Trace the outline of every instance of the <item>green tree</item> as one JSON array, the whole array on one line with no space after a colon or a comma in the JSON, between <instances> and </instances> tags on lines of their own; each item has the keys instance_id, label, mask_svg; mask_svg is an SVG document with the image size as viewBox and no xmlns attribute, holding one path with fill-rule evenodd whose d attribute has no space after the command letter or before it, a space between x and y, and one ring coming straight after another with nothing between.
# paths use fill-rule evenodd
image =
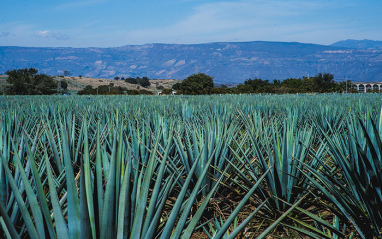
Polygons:
<instances>
[{"instance_id":1,"label":"green tree","mask_svg":"<svg viewBox=\"0 0 382 239\"><path fill-rule=\"evenodd\" d=\"M85 95L96 94L96 90L94 89L93 88L91 85L87 85L84 89L77 92L78 95Z\"/></svg>"},{"instance_id":2,"label":"green tree","mask_svg":"<svg viewBox=\"0 0 382 239\"><path fill-rule=\"evenodd\" d=\"M57 90L58 85L56 80L52 77L45 74L37 74L38 70L34 68L27 68L23 69L12 70L5 72L8 76L7 81L10 85L6 89L7 94L25 95L29 95L54 94Z\"/></svg>"},{"instance_id":3,"label":"green tree","mask_svg":"<svg viewBox=\"0 0 382 239\"><path fill-rule=\"evenodd\" d=\"M138 84L138 82L136 78L128 77L130 78L126 78L125 81L126 82L132 84Z\"/></svg>"},{"instance_id":4,"label":"green tree","mask_svg":"<svg viewBox=\"0 0 382 239\"><path fill-rule=\"evenodd\" d=\"M304 92L315 92L315 88L314 77L303 77L301 86L301 90Z\"/></svg>"},{"instance_id":5,"label":"green tree","mask_svg":"<svg viewBox=\"0 0 382 239\"><path fill-rule=\"evenodd\" d=\"M302 79L298 78L290 78L283 80L281 84L287 86L285 87L291 88L300 89L302 84Z\"/></svg>"},{"instance_id":6,"label":"green tree","mask_svg":"<svg viewBox=\"0 0 382 239\"><path fill-rule=\"evenodd\" d=\"M197 95L207 94L211 94L214 87L214 85L213 78L203 73L197 73L199 74L194 74L188 77L181 83L180 90L182 94Z\"/></svg>"},{"instance_id":7,"label":"green tree","mask_svg":"<svg viewBox=\"0 0 382 239\"><path fill-rule=\"evenodd\" d=\"M321 72L314 77L314 91L317 92L323 93L325 92L329 92L333 91L335 87L334 76L333 74L327 73L322 74Z\"/></svg>"},{"instance_id":8,"label":"green tree","mask_svg":"<svg viewBox=\"0 0 382 239\"><path fill-rule=\"evenodd\" d=\"M254 93L253 87L251 85L247 84L241 84L236 87L236 92L237 94L244 93Z\"/></svg>"},{"instance_id":9,"label":"green tree","mask_svg":"<svg viewBox=\"0 0 382 239\"><path fill-rule=\"evenodd\" d=\"M144 78L139 78L139 79L137 78L138 81L141 86L146 88L150 86L151 84L148 78L146 77L142 77Z\"/></svg>"},{"instance_id":10,"label":"green tree","mask_svg":"<svg viewBox=\"0 0 382 239\"><path fill-rule=\"evenodd\" d=\"M65 81L61 81L61 88L66 91L68 86L68 83Z\"/></svg>"},{"instance_id":11,"label":"green tree","mask_svg":"<svg viewBox=\"0 0 382 239\"><path fill-rule=\"evenodd\" d=\"M249 79L244 82L244 85L248 85L252 87L253 91L252 92L256 93L260 93L267 92L267 90L265 90L270 88L265 86L269 86L270 84L268 80L264 80L257 78L254 79ZM265 88L267 89L262 89ZM247 93L249 93L248 91Z\"/></svg>"},{"instance_id":12,"label":"green tree","mask_svg":"<svg viewBox=\"0 0 382 239\"><path fill-rule=\"evenodd\" d=\"M175 83L172 87L172 89L176 90L180 90L181 88L181 82L177 82L179 83Z\"/></svg>"},{"instance_id":13,"label":"green tree","mask_svg":"<svg viewBox=\"0 0 382 239\"><path fill-rule=\"evenodd\" d=\"M167 88L163 89L161 93L164 95L172 95L172 89L165 89Z\"/></svg>"},{"instance_id":14,"label":"green tree","mask_svg":"<svg viewBox=\"0 0 382 239\"><path fill-rule=\"evenodd\" d=\"M346 92L346 90L349 92L351 92L352 86L351 80L346 80L348 81L342 81L337 83L339 91L344 92Z\"/></svg>"}]
</instances>

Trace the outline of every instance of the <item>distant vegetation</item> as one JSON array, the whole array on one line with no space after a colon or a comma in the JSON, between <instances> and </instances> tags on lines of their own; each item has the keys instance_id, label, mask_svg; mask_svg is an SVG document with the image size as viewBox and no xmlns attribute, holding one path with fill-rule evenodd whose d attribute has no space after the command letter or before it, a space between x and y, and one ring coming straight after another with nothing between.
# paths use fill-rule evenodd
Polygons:
<instances>
[{"instance_id":1,"label":"distant vegetation","mask_svg":"<svg viewBox=\"0 0 382 239\"><path fill-rule=\"evenodd\" d=\"M94 87L90 85L86 86L83 90L78 91L77 94L82 95L95 95L100 94L104 95L108 94L113 95L119 94L123 94L126 89L127 88L118 87L114 87L114 85L112 83L108 85L103 85L96 88L92 88Z\"/></svg>"},{"instance_id":2,"label":"distant vegetation","mask_svg":"<svg viewBox=\"0 0 382 239\"><path fill-rule=\"evenodd\" d=\"M117 87L113 85L115 84L111 83L108 85L103 85L96 88L94 88L90 85L86 86L83 90L77 92L79 93L76 94L83 95L121 95L125 94L132 95L142 95L140 94L148 95L152 95L153 93L147 90L128 90L127 88L118 86L119 87Z\"/></svg>"},{"instance_id":3,"label":"distant vegetation","mask_svg":"<svg viewBox=\"0 0 382 239\"><path fill-rule=\"evenodd\" d=\"M56 80L51 76L44 74L38 74L38 70L34 68L24 68L26 69L10 70L4 73L9 76L6 81L10 84L5 87L6 94L23 95L47 95L56 93L58 85Z\"/></svg>"},{"instance_id":4,"label":"distant vegetation","mask_svg":"<svg viewBox=\"0 0 382 239\"><path fill-rule=\"evenodd\" d=\"M213 93L214 84L213 82L213 78L210 76L206 75L203 73L199 73L190 76L185 79L179 86L179 93L181 94L194 95L200 95L209 94Z\"/></svg>"},{"instance_id":5,"label":"distant vegetation","mask_svg":"<svg viewBox=\"0 0 382 239\"><path fill-rule=\"evenodd\" d=\"M127 83L135 85L135 89L128 88L128 84L125 86L118 83L116 87L113 83L95 86L88 82L88 85L78 92L78 94L93 95L111 95L128 94L132 95L145 94L154 94L156 89L162 91L162 94L167 94L174 91L178 94L189 95L231 94L247 94L258 93L281 94L312 93L318 93L341 92L358 93L352 87L351 80L339 82L334 81L334 75L329 73L320 73L313 77L289 78L282 81L274 79L273 82L259 78L248 79L242 84L232 87L232 85L214 85L213 77L202 73L198 73L189 76L182 81L172 85L168 85L165 87L157 82L154 90L149 88L151 84L147 77L125 78L116 76L114 80L120 80ZM38 74L38 70L34 68L24 68L26 69L10 70L5 73L9 76L6 80L8 84L2 88L5 94L12 95L34 95L43 94L47 95L68 90L68 79L71 84L76 83L67 77L59 82L51 76L43 74ZM70 71L65 70L63 75L70 76Z\"/></svg>"},{"instance_id":6,"label":"distant vegetation","mask_svg":"<svg viewBox=\"0 0 382 239\"><path fill-rule=\"evenodd\" d=\"M133 84L137 84L143 87L145 87L145 88L150 86L151 84L149 80L149 78L145 77L140 78L140 77L133 78L131 77L124 79L126 78L122 77L121 80L123 80L128 83Z\"/></svg>"},{"instance_id":7,"label":"distant vegetation","mask_svg":"<svg viewBox=\"0 0 382 239\"><path fill-rule=\"evenodd\" d=\"M187 77L183 82L175 84L172 89L177 90L177 94L197 95L206 94L237 94L260 93L286 94L289 93L293 94L296 93L313 93L344 92L346 89L346 82L335 82L333 74L325 73L320 73L313 77L291 78L282 81L278 80L271 82L268 80L263 80L259 78L247 79L244 84L240 84L236 87L229 88L225 86L218 87L214 87L212 77L201 73ZM356 93L357 91L351 88L351 80L347 82L348 92Z\"/></svg>"}]
</instances>

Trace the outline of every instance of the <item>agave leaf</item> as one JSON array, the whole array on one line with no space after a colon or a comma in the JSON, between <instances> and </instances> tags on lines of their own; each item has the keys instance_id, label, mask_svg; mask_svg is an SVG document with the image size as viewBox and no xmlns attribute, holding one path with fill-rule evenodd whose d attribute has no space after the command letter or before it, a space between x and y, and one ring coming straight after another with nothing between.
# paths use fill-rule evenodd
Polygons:
<instances>
[{"instance_id":1,"label":"agave leaf","mask_svg":"<svg viewBox=\"0 0 382 239\"><path fill-rule=\"evenodd\" d=\"M262 203L246 218L239 226L235 226L235 228L226 239L233 239L237 237L237 236L244 228L256 214L267 202L267 200Z\"/></svg>"},{"instance_id":2,"label":"agave leaf","mask_svg":"<svg viewBox=\"0 0 382 239\"><path fill-rule=\"evenodd\" d=\"M55 165L58 170L57 174L61 174L62 170L63 170L61 161L60 160L59 154L57 149L57 145L54 139L54 137L49 123L45 123L45 127L46 129L45 131L48 137L48 138L51 148L53 152L54 160Z\"/></svg>"},{"instance_id":3,"label":"agave leaf","mask_svg":"<svg viewBox=\"0 0 382 239\"><path fill-rule=\"evenodd\" d=\"M79 239L81 230L80 225L80 209L79 205L80 205L78 197L78 193L75 179L72 165L72 161L70 155L70 151L69 151L67 135L65 135L62 123L60 121L61 135L62 139L63 159L65 167L66 176L67 190L67 195L68 221L68 225L70 238Z\"/></svg>"},{"instance_id":4,"label":"agave leaf","mask_svg":"<svg viewBox=\"0 0 382 239\"><path fill-rule=\"evenodd\" d=\"M93 192L91 175L92 173L90 163L89 149L88 138L87 124L86 117L83 122L84 128L83 127L84 133L84 148L83 153L84 171L83 171L85 182L86 195L88 210L90 223L92 231L92 238L94 239L96 238L95 219L94 213Z\"/></svg>"},{"instance_id":5,"label":"agave leaf","mask_svg":"<svg viewBox=\"0 0 382 239\"><path fill-rule=\"evenodd\" d=\"M222 226L217 232L214 238L219 238L223 237L223 235L227 230L237 216L241 210L245 205L249 199L253 194L257 188L270 171L271 171L272 167L270 167L257 181L253 186L246 194L226 221Z\"/></svg>"},{"instance_id":6,"label":"agave leaf","mask_svg":"<svg viewBox=\"0 0 382 239\"><path fill-rule=\"evenodd\" d=\"M58 239L70 238L69 237L69 233L63 214L61 209L59 203L58 197L56 193L56 188L54 184L53 177L49 160L47 154L47 152L45 152L45 162L47 166L46 168L50 192L54 215L56 226L57 235Z\"/></svg>"},{"instance_id":7,"label":"agave leaf","mask_svg":"<svg viewBox=\"0 0 382 239\"><path fill-rule=\"evenodd\" d=\"M154 216L146 233L145 238L146 239L156 238L157 236L155 233L157 229L157 225L161 215L163 213L163 209L169 194L171 190L171 186L173 179L173 178L171 175L170 178L168 181L164 190L164 194L163 195L160 203L157 210L156 211Z\"/></svg>"},{"instance_id":8,"label":"agave leaf","mask_svg":"<svg viewBox=\"0 0 382 239\"><path fill-rule=\"evenodd\" d=\"M224 178L225 173L224 171L217 181L214 186L203 200L195 214L190 221L187 227L184 231L182 236L181 239L186 239L190 238L193 232L203 213L211 198L216 192L219 185L223 178Z\"/></svg>"},{"instance_id":9,"label":"agave leaf","mask_svg":"<svg viewBox=\"0 0 382 239\"><path fill-rule=\"evenodd\" d=\"M271 171L272 167L270 167L257 181L247 193L234 210L226 221L222 226L217 232L215 236L214 234L214 238L221 238L233 221L237 216L241 210L245 205L249 199L249 198L253 196L253 194L257 188L264 179L269 172Z\"/></svg>"},{"instance_id":10,"label":"agave leaf","mask_svg":"<svg viewBox=\"0 0 382 239\"><path fill-rule=\"evenodd\" d=\"M38 239L39 237L31 217L19 191L19 189L8 167L7 162L4 158L2 154L0 154L0 156L2 163L4 169L10 186L11 186L12 191L18 204L26 226L28 230L29 236L33 239Z\"/></svg>"},{"instance_id":11,"label":"agave leaf","mask_svg":"<svg viewBox=\"0 0 382 239\"><path fill-rule=\"evenodd\" d=\"M325 182L325 178L321 176L322 175L313 169L309 168L308 168L310 172L315 174L317 178L317 180L314 179L304 172L302 171L303 174L320 190L321 190L326 197L333 202L355 227L362 238L366 238L365 237L362 231L358 225L359 225L358 218L354 216L351 216L351 214L354 215L354 212L346 202L346 199L344 199L344 196L339 193L338 190L334 189L330 190L334 195L333 195L320 184L319 181L324 182ZM330 188L334 186L329 182L326 182L325 185Z\"/></svg>"},{"instance_id":12,"label":"agave leaf","mask_svg":"<svg viewBox=\"0 0 382 239\"><path fill-rule=\"evenodd\" d=\"M180 217L176 227L174 230L172 237L177 238L179 238L181 234L185 224L188 216L191 210L192 205L193 205L200 187L201 187L205 180L204 180L209 170L209 166L210 166L213 159L214 153L215 152L213 152L208 160L205 164L206 165L203 169L203 170L199 176L198 180L195 185L188 200L187 204L186 204ZM204 150L208 150L205 148L203 148L199 155L199 157L202 155ZM214 151L217 149L215 147ZM179 201L179 196L178 199Z\"/></svg>"},{"instance_id":13,"label":"agave leaf","mask_svg":"<svg viewBox=\"0 0 382 239\"><path fill-rule=\"evenodd\" d=\"M298 205L299 204L303 201L308 194L307 192L304 196L295 203L286 211L276 220L267 228L257 237L257 239L261 239L266 237L279 223L293 211Z\"/></svg>"},{"instance_id":14,"label":"agave leaf","mask_svg":"<svg viewBox=\"0 0 382 239\"><path fill-rule=\"evenodd\" d=\"M130 229L130 185L131 165L131 161L130 157L131 153L130 151L129 154L128 159L123 178L121 189L119 202L118 207L118 216L117 235L117 239L121 239L127 237L128 230Z\"/></svg>"},{"instance_id":15,"label":"agave leaf","mask_svg":"<svg viewBox=\"0 0 382 239\"><path fill-rule=\"evenodd\" d=\"M9 237L10 236L15 239L16 239L20 238L16 230L16 229L13 224L5 210L5 209L1 203L0 206L0 220L3 220L6 227L7 228L3 228L3 230L9 233ZM1 222L2 227L3 227L3 223Z\"/></svg>"},{"instance_id":16,"label":"agave leaf","mask_svg":"<svg viewBox=\"0 0 382 239\"><path fill-rule=\"evenodd\" d=\"M88 239L92 238L92 235L90 222L88 208L87 204L86 191L84 171L84 167L82 161L81 163L81 173L82 171L80 178L80 229L81 227L80 235L82 239Z\"/></svg>"},{"instance_id":17,"label":"agave leaf","mask_svg":"<svg viewBox=\"0 0 382 239\"><path fill-rule=\"evenodd\" d=\"M165 170L165 166L167 165L167 158L169 154L170 150L170 148L172 145L173 139L172 135L171 135L165 150L164 155L162 159L156 180L156 182L154 186L150 200L149 206L147 210L147 214L145 218L145 220L142 231L142 236L146 236L145 235L153 218L155 214L155 207L159 199L158 196L160 192L160 188L164 174ZM151 152L154 153L156 152Z\"/></svg>"},{"instance_id":18,"label":"agave leaf","mask_svg":"<svg viewBox=\"0 0 382 239\"><path fill-rule=\"evenodd\" d=\"M96 167L95 165L96 171L96 183L97 187L96 188L97 192L98 210L98 217L99 222L102 222L104 194L103 187L102 167L101 160L101 148L100 129L100 123L101 122L97 121L96 150L96 163L95 161Z\"/></svg>"},{"instance_id":19,"label":"agave leaf","mask_svg":"<svg viewBox=\"0 0 382 239\"><path fill-rule=\"evenodd\" d=\"M280 223L280 225L282 225L286 227L290 228L298 232L300 232L310 237L311 238L319 239L326 238L330 239L331 237L327 236L329 235L323 234L325 233L319 234L319 235L307 230L297 227L287 224Z\"/></svg>"},{"instance_id":20,"label":"agave leaf","mask_svg":"<svg viewBox=\"0 0 382 239\"><path fill-rule=\"evenodd\" d=\"M19 171L26 191L26 193L30 206L34 219L35 224L40 238L44 239L45 237L44 227L43 224L43 220L41 212L36 196L24 171L23 166L20 160L19 155L16 154L15 156L17 164L20 169ZM13 148L17 148L16 147L12 138L12 142Z\"/></svg>"},{"instance_id":21,"label":"agave leaf","mask_svg":"<svg viewBox=\"0 0 382 239\"><path fill-rule=\"evenodd\" d=\"M131 236L132 239L139 239L141 236L145 211L147 202L150 183L154 170L154 168L156 160L155 155L156 155L160 139L159 137L161 136L160 132L159 132L156 138L155 144L150 156L150 158L147 165L146 171L143 177L142 187L138 190L139 194L139 197L137 206L134 217L132 229Z\"/></svg>"},{"instance_id":22,"label":"agave leaf","mask_svg":"<svg viewBox=\"0 0 382 239\"><path fill-rule=\"evenodd\" d=\"M187 191L190 183L193 176L193 174L196 169L198 165L198 161L200 160L200 154L199 157L195 160L193 165L189 172L181 190L174 205L168 218L165 226L162 233L161 238L162 239L166 239L170 238L174 226L176 222L176 218L178 217L178 214Z\"/></svg>"},{"instance_id":23,"label":"agave leaf","mask_svg":"<svg viewBox=\"0 0 382 239\"><path fill-rule=\"evenodd\" d=\"M330 230L338 234L342 237L343 237L343 233L335 227L326 221L310 212L302 208L298 207L296 207L296 209L308 216L315 220L317 222L323 225L329 229ZM301 222L296 219L292 218L294 220L298 221L299 223ZM308 227L313 230L314 230L313 227Z\"/></svg>"},{"instance_id":24,"label":"agave leaf","mask_svg":"<svg viewBox=\"0 0 382 239\"><path fill-rule=\"evenodd\" d=\"M40 205L45 221L47 224L48 231L51 238L56 238L56 234L55 229L53 225L52 219L50 215L50 211L48 207L48 204L45 195L42 182L37 168L36 166L34 154L31 151L31 147L27 144L26 143L29 161L31 164L31 166L36 186L37 196L39 200Z\"/></svg>"},{"instance_id":25,"label":"agave leaf","mask_svg":"<svg viewBox=\"0 0 382 239\"><path fill-rule=\"evenodd\" d=\"M101 224L101 227L100 238L114 238L114 212L115 184L115 179L116 159L115 161L117 145L116 144L116 140L114 140L113 143L113 148L111 162L106 186L104 203L103 212L103 216ZM114 138L116 137L116 133L114 133Z\"/></svg>"}]
</instances>

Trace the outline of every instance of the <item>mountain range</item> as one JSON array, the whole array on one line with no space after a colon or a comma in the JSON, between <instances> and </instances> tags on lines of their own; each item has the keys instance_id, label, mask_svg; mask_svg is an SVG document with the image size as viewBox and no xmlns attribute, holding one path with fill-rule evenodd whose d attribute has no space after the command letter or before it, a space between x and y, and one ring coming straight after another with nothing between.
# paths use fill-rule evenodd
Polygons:
<instances>
[{"instance_id":1,"label":"mountain range","mask_svg":"<svg viewBox=\"0 0 382 239\"><path fill-rule=\"evenodd\" d=\"M36 68L40 72L52 75L62 74L65 70L70 71L73 76L80 75L90 77L104 78L145 76L151 79L183 79L196 72L202 72L214 77L214 83L241 83L250 78L257 78L273 80L307 76L312 76L318 73L333 73L336 80L369 81L382 81L382 41L360 40L345 40L329 45L324 45L290 42L267 42L263 41L245 42L226 42L195 44L159 44L129 45L120 47L106 48L27 47L5 46L0 46L0 73L4 74L8 70L30 67Z\"/></svg>"}]
</instances>

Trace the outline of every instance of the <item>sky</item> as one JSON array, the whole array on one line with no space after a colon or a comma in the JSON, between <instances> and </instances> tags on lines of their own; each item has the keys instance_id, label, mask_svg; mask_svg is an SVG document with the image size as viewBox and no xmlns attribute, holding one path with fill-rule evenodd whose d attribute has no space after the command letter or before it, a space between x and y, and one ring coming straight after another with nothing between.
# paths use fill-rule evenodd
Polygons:
<instances>
[{"instance_id":1,"label":"sky","mask_svg":"<svg viewBox=\"0 0 382 239\"><path fill-rule=\"evenodd\" d=\"M382 0L239 0L234 1L206 0L52 0L0 0L0 46L53 47L115 47L127 45L140 45L152 43L163 43L192 44L214 42L275 41L311 43L328 45L341 40L352 39L360 40L364 39L377 40L382 40Z\"/></svg>"}]
</instances>

